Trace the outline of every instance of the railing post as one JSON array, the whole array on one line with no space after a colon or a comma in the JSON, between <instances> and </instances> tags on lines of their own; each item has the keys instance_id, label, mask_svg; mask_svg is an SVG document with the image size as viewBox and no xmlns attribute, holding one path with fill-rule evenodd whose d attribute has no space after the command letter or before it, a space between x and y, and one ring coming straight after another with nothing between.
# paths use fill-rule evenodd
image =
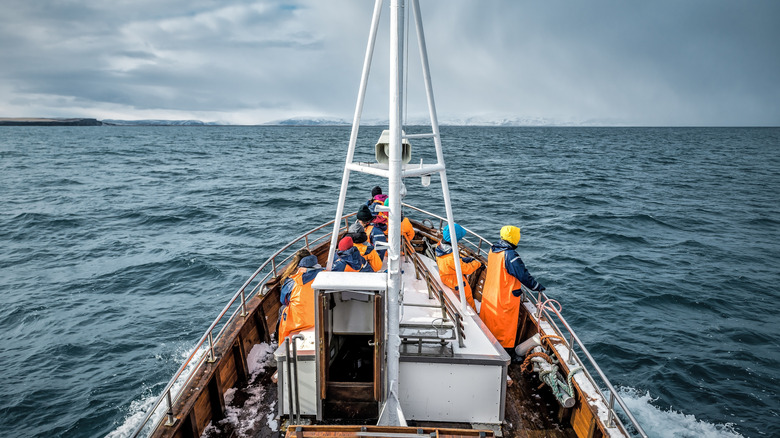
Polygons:
<instances>
[{"instance_id":1,"label":"railing post","mask_svg":"<svg viewBox=\"0 0 780 438\"><path fill-rule=\"evenodd\" d=\"M463 340L463 334L461 331L461 322L463 318L462 317L460 313L455 313L454 321L455 325L455 329L457 336L457 340L460 348L464 348L465 344Z\"/></svg>"},{"instance_id":2,"label":"railing post","mask_svg":"<svg viewBox=\"0 0 780 438\"><path fill-rule=\"evenodd\" d=\"M304 237L306 249L309 250L310 250L309 239L308 240L308 235L307 233Z\"/></svg>"},{"instance_id":3,"label":"railing post","mask_svg":"<svg viewBox=\"0 0 780 438\"><path fill-rule=\"evenodd\" d=\"M277 271L276 265L275 258L272 258L271 260L272 266L272 270L275 277L278 276Z\"/></svg>"},{"instance_id":4,"label":"railing post","mask_svg":"<svg viewBox=\"0 0 780 438\"><path fill-rule=\"evenodd\" d=\"M175 418L173 414L172 401L170 392L170 388L166 394L167 402L168 406L166 426L171 426L175 424Z\"/></svg>"},{"instance_id":5,"label":"railing post","mask_svg":"<svg viewBox=\"0 0 780 438\"><path fill-rule=\"evenodd\" d=\"M613 391L610 391L609 412L607 424L607 427L610 428L614 427L614 407L615 395Z\"/></svg>"},{"instance_id":6,"label":"railing post","mask_svg":"<svg viewBox=\"0 0 780 438\"><path fill-rule=\"evenodd\" d=\"M216 361L216 357L215 356L213 346L214 348L213 340L213 336L212 332L209 332L208 338L209 344L209 349L207 362L212 363Z\"/></svg>"},{"instance_id":7,"label":"railing post","mask_svg":"<svg viewBox=\"0 0 780 438\"><path fill-rule=\"evenodd\" d=\"M539 306L539 310L537 318L541 323L541 318L543 310L542 292L540 291L538 294L537 302L536 305Z\"/></svg>"},{"instance_id":8,"label":"railing post","mask_svg":"<svg viewBox=\"0 0 780 438\"><path fill-rule=\"evenodd\" d=\"M568 363L573 365L576 361L574 359L573 353L573 349L574 339L573 332L570 331L569 341L568 354L569 356L567 362Z\"/></svg>"},{"instance_id":9,"label":"railing post","mask_svg":"<svg viewBox=\"0 0 780 438\"><path fill-rule=\"evenodd\" d=\"M241 312L238 314L242 317L246 317L247 314L246 309L246 303L245 290L243 287L241 290Z\"/></svg>"}]
</instances>

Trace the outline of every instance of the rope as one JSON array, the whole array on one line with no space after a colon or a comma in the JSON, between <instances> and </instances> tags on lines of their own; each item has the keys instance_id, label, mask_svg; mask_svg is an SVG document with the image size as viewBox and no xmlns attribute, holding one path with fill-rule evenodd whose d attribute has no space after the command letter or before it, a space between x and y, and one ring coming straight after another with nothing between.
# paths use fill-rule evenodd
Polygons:
<instances>
[{"instance_id":1,"label":"rope","mask_svg":"<svg viewBox=\"0 0 780 438\"><path fill-rule=\"evenodd\" d=\"M548 363L552 362L551 358L546 354L541 352L535 352L526 356L525 360L521 365L521 374L527 374L532 372L532 359L536 357L544 358Z\"/></svg>"},{"instance_id":2,"label":"rope","mask_svg":"<svg viewBox=\"0 0 780 438\"><path fill-rule=\"evenodd\" d=\"M567 376L567 381L569 393L572 397L575 395L573 386L572 381L574 374L582 370L583 369L580 365L576 367L571 369L570 370Z\"/></svg>"},{"instance_id":3,"label":"rope","mask_svg":"<svg viewBox=\"0 0 780 438\"><path fill-rule=\"evenodd\" d=\"M545 335L540 337L542 342L546 339L556 339L566 344L566 340L561 337L557 335Z\"/></svg>"}]
</instances>

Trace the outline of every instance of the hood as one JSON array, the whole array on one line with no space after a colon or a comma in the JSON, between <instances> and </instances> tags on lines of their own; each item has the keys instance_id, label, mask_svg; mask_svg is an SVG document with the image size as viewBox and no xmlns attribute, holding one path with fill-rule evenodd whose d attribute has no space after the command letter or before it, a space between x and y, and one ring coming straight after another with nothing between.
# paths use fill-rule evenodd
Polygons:
<instances>
[{"instance_id":1,"label":"hood","mask_svg":"<svg viewBox=\"0 0 780 438\"><path fill-rule=\"evenodd\" d=\"M436 257L441 257L448 254L451 254L453 250L451 245L444 242L441 242L440 244L436 246L435 251Z\"/></svg>"},{"instance_id":2,"label":"hood","mask_svg":"<svg viewBox=\"0 0 780 438\"><path fill-rule=\"evenodd\" d=\"M507 250L513 250L517 248L517 245L514 245L502 239L499 239L491 248L491 252L499 252Z\"/></svg>"},{"instance_id":3,"label":"hood","mask_svg":"<svg viewBox=\"0 0 780 438\"><path fill-rule=\"evenodd\" d=\"M354 269L360 270L363 265L364 261L363 257L360 254L358 248L353 246L349 249L345 251L337 251L337 258L339 258L345 262Z\"/></svg>"}]
</instances>

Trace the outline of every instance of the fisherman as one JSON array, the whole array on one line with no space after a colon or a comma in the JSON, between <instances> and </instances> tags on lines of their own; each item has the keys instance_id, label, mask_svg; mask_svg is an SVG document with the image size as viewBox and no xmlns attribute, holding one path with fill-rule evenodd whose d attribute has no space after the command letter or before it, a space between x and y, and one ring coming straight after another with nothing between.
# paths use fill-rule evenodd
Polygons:
<instances>
[{"instance_id":1,"label":"fisherman","mask_svg":"<svg viewBox=\"0 0 780 438\"><path fill-rule=\"evenodd\" d=\"M458 292L457 276L449 225L446 225L442 231L443 236L441 242L437 246L435 251L437 264L439 269L439 274L443 284ZM464 291L466 300L471 307L476 310L471 288L468 282L467 276L473 273L482 265L480 261L476 260L471 257L466 257L460 256L461 272L463 279ZM455 235L459 244L465 236L466 232L463 227L456 223L454 227L455 229Z\"/></svg>"},{"instance_id":2,"label":"fisherman","mask_svg":"<svg viewBox=\"0 0 780 438\"><path fill-rule=\"evenodd\" d=\"M346 236L338 242L338 249L332 267L332 271L355 272L375 272L370 264L360 253L358 249L354 246L352 238L350 236Z\"/></svg>"},{"instance_id":3,"label":"fisherman","mask_svg":"<svg viewBox=\"0 0 780 438\"><path fill-rule=\"evenodd\" d=\"M367 260L375 272L379 272L382 268L383 262L374 248L368 241L368 237L363 228L358 222L350 226L347 236L351 237L354 245L362 256Z\"/></svg>"},{"instance_id":4,"label":"fisherman","mask_svg":"<svg viewBox=\"0 0 780 438\"><path fill-rule=\"evenodd\" d=\"M545 287L538 283L528 271L516 251L521 235L520 228L513 226L503 226L500 231L500 239L492 246L488 257L487 272L483 288L480 312L480 317L502 346L513 356L519 317L519 310L521 302L521 284L534 291L544 291Z\"/></svg>"},{"instance_id":5,"label":"fisherman","mask_svg":"<svg viewBox=\"0 0 780 438\"><path fill-rule=\"evenodd\" d=\"M284 306L281 313L277 339L280 343L291 334L314 327L315 321L315 300L312 285L314 279L323 269L318 263L317 256L313 255L307 250L303 249L296 254L284 274L280 298Z\"/></svg>"}]
</instances>

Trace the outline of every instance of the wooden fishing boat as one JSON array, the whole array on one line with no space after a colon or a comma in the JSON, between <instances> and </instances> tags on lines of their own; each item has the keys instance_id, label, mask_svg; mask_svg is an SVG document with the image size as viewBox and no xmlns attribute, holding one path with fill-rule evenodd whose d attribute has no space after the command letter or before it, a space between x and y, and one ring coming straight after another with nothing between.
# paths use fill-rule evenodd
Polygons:
<instances>
[{"instance_id":1,"label":"wooden fishing boat","mask_svg":"<svg viewBox=\"0 0 780 438\"><path fill-rule=\"evenodd\" d=\"M522 290L517 338L524 362L514 362L463 297L463 283L455 290L442 284L433 252L445 224L454 225L418 1L411 0L431 121L431 133L405 135L402 123L404 0L391 1L391 107L388 130L374 147L378 163L355 163L353 157L383 0L376 0L356 109L335 219L300 235L269 257L240 288L217 316L136 429L133 436L172 437L224 436L349 437L602 437L647 436L566 320L556 302L541 292ZM375 273L330 271L337 242L346 233L355 213L343 214L350 172L361 172L388 178L388 240L383 270ZM326 268L313 281L315 326L283 339L275 339L280 315L281 273L301 247L310 250ZM424 186L432 174L440 176L446 213L444 217L402 202L405 191L404 178L422 178ZM462 242L453 237L453 250L481 261L482 267L468 277L476 302L481 303L490 241L468 230ZM411 141L432 141L438 163L411 165ZM415 231L413 239L401 238L401 215L409 218ZM463 278L457 263L457 278Z\"/></svg>"}]
</instances>

